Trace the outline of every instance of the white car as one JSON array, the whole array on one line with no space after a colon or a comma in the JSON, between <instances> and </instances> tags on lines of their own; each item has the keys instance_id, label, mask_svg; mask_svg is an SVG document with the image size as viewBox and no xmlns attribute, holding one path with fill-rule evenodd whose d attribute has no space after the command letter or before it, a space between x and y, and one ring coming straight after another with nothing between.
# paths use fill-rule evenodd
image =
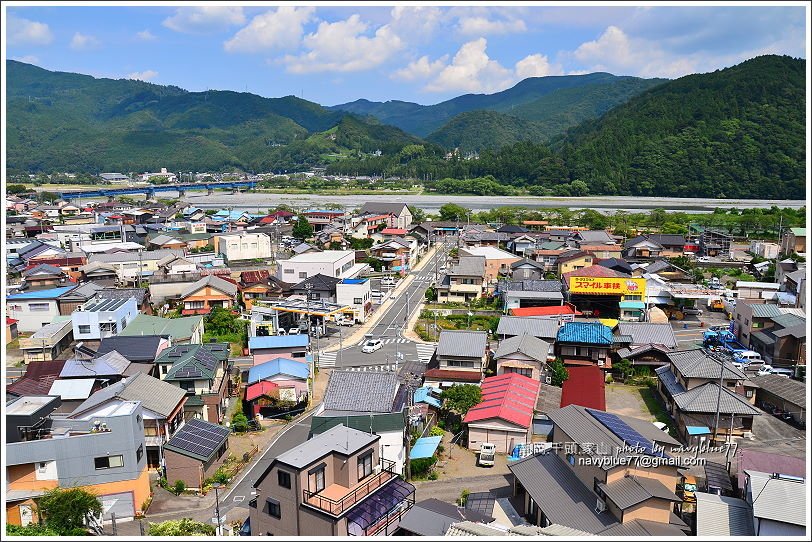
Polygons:
<instances>
[{"instance_id":1,"label":"white car","mask_svg":"<svg viewBox=\"0 0 812 542\"><path fill-rule=\"evenodd\" d=\"M772 366L764 364L758 371L757 374L759 376L764 376L770 374L772 374L773 370Z\"/></svg>"},{"instance_id":2,"label":"white car","mask_svg":"<svg viewBox=\"0 0 812 542\"><path fill-rule=\"evenodd\" d=\"M383 347L383 342L379 339L372 339L363 344L362 349L361 348L362 353L373 353Z\"/></svg>"},{"instance_id":3,"label":"white car","mask_svg":"<svg viewBox=\"0 0 812 542\"><path fill-rule=\"evenodd\" d=\"M706 263L711 261L709 257L705 256L701 256L697 258L697 262L702 262Z\"/></svg>"},{"instance_id":4,"label":"white car","mask_svg":"<svg viewBox=\"0 0 812 542\"><path fill-rule=\"evenodd\" d=\"M288 334L291 335L296 335L300 334L300 330L299 327L291 327L289 330Z\"/></svg>"},{"instance_id":5,"label":"white car","mask_svg":"<svg viewBox=\"0 0 812 542\"><path fill-rule=\"evenodd\" d=\"M381 281L381 285L384 286L393 286L396 284L396 280L392 277L384 277Z\"/></svg>"}]
</instances>

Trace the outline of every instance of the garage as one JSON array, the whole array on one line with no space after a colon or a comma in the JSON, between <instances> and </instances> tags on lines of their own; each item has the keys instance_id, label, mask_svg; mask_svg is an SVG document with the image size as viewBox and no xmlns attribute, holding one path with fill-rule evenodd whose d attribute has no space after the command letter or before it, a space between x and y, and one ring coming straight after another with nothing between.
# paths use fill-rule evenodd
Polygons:
<instances>
[{"instance_id":1,"label":"garage","mask_svg":"<svg viewBox=\"0 0 812 542\"><path fill-rule=\"evenodd\" d=\"M98 497L102 504L104 521L110 521L114 512L116 520L133 518L135 514L134 497L133 492L123 492Z\"/></svg>"}]
</instances>

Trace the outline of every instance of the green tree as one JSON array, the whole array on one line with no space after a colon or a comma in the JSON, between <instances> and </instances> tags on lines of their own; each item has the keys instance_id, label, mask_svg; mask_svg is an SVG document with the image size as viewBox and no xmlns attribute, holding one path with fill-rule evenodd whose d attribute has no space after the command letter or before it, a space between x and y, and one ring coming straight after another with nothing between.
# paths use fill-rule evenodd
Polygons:
<instances>
[{"instance_id":1,"label":"green tree","mask_svg":"<svg viewBox=\"0 0 812 542\"><path fill-rule=\"evenodd\" d=\"M617 362L613 365L613 369L620 373L625 380L626 375L632 373L632 366L630 361L626 358L623 358Z\"/></svg>"},{"instance_id":2,"label":"green tree","mask_svg":"<svg viewBox=\"0 0 812 542\"><path fill-rule=\"evenodd\" d=\"M246 322L242 320L236 315L229 310L222 307L214 307L206 319L205 328L207 333L215 335L225 335L233 333L239 333L246 327Z\"/></svg>"},{"instance_id":3,"label":"green tree","mask_svg":"<svg viewBox=\"0 0 812 542\"><path fill-rule=\"evenodd\" d=\"M370 238L355 238L351 237L349 240L350 246L353 250L365 250L370 248L374 243L374 239Z\"/></svg>"},{"instance_id":4,"label":"green tree","mask_svg":"<svg viewBox=\"0 0 812 542\"><path fill-rule=\"evenodd\" d=\"M310 238L313 234L313 227L307 220L304 216L300 216L293 228L292 234L294 238L304 240Z\"/></svg>"},{"instance_id":5,"label":"green tree","mask_svg":"<svg viewBox=\"0 0 812 542\"><path fill-rule=\"evenodd\" d=\"M150 524L148 531L148 536L210 536L214 535L216 531L215 526L200 522L195 521L189 518L184 518L180 520L169 520L158 523Z\"/></svg>"},{"instance_id":6,"label":"green tree","mask_svg":"<svg viewBox=\"0 0 812 542\"><path fill-rule=\"evenodd\" d=\"M558 358L550 364L549 367L551 375L551 382L553 386L561 387L568 378L568 373L563 363L560 358Z\"/></svg>"},{"instance_id":7,"label":"green tree","mask_svg":"<svg viewBox=\"0 0 812 542\"><path fill-rule=\"evenodd\" d=\"M464 417L468 410L482 401L482 392L480 387L472 384L466 384L462 385L456 385L441 392L442 408L447 411L457 414Z\"/></svg>"},{"instance_id":8,"label":"green tree","mask_svg":"<svg viewBox=\"0 0 812 542\"><path fill-rule=\"evenodd\" d=\"M407 206L412 215L412 219L413 223L423 223L426 219L426 214L424 210L420 208L413 206Z\"/></svg>"},{"instance_id":9,"label":"green tree","mask_svg":"<svg viewBox=\"0 0 812 542\"><path fill-rule=\"evenodd\" d=\"M9 536L58 536L62 534L54 530L43 524L31 523L24 527L6 523L6 534Z\"/></svg>"},{"instance_id":10,"label":"green tree","mask_svg":"<svg viewBox=\"0 0 812 542\"><path fill-rule=\"evenodd\" d=\"M238 411L232 416L231 423L231 428L236 432L244 432L248 430L248 420L246 416L242 411Z\"/></svg>"},{"instance_id":11,"label":"green tree","mask_svg":"<svg viewBox=\"0 0 812 542\"><path fill-rule=\"evenodd\" d=\"M449 203L440 207L439 212L441 221L465 221L470 210L457 204Z\"/></svg>"},{"instance_id":12,"label":"green tree","mask_svg":"<svg viewBox=\"0 0 812 542\"><path fill-rule=\"evenodd\" d=\"M98 516L102 514L102 506L96 495L90 491L80 488L54 488L45 493L39 500L39 509L45 519L46 526L64 536L86 531L85 526L86 519L91 516Z\"/></svg>"},{"instance_id":13,"label":"green tree","mask_svg":"<svg viewBox=\"0 0 812 542\"><path fill-rule=\"evenodd\" d=\"M20 184L12 184L7 186L6 191L9 194L14 195L28 192L31 190Z\"/></svg>"}]
</instances>

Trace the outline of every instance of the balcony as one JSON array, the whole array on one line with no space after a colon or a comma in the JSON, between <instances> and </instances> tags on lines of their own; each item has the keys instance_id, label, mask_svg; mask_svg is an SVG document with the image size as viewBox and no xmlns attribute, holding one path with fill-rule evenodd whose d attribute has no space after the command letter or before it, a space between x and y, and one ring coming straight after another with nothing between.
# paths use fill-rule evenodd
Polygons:
<instances>
[{"instance_id":1,"label":"balcony","mask_svg":"<svg viewBox=\"0 0 812 542\"><path fill-rule=\"evenodd\" d=\"M399 476L394 470L395 463L382 458L380 471L369 476L354 488L348 488L339 484L332 484L319 492L303 491L303 503L334 516L339 516L397 477Z\"/></svg>"}]
</instances>

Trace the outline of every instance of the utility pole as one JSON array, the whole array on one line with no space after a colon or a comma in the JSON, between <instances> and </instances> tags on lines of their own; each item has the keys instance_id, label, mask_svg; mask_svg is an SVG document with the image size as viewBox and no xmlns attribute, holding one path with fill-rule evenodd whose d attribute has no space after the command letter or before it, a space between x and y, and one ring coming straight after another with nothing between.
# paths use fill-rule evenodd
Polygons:
<instances>
[{"instance_id":1,"label":"utility pole","mask_svg":"<svg viewBox=\"0 0 812 542\"><path fill-rule=\"evenodd\" d=\"M715 416L714 429L712 440L715 441L717 437L719 424L720 412L721 391L723 386L724 364L724 360L721 356L713 355L713 358L717 360L720 364L720 370L719 387L717 395L717 403Z\"/></svg>"}]
</instances>

